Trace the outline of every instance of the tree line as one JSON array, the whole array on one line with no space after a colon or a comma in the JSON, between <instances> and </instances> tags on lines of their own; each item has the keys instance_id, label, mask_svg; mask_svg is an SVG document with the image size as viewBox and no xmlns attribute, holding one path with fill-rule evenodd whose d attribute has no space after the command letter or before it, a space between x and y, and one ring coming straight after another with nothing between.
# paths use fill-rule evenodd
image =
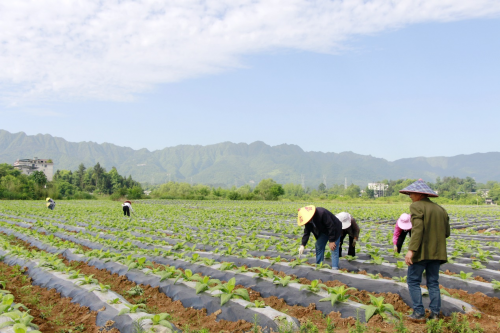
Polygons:
<instances>
[{"instance_id":1,"label":"tree line","mask_svg":"<svg viewBox=\"0 0 500 333\"><path fill-rule=\"evenodd\" d=\"M41 171L34 171L30 175L26 175L9 164L0 164L0 199L12 199L29 200L44 199L48 197L55 199L92 199L99 195L110 195L111 198L116 198L125 197L133 199L141 198L143 192L141 184L129 177L124 177L119 174L114 166L109 172L98 163L93 168L86 168L82 162L76 172L68 170L57 170L52 181L48 181L46 175Z\"/></svg>"}]
</instances>

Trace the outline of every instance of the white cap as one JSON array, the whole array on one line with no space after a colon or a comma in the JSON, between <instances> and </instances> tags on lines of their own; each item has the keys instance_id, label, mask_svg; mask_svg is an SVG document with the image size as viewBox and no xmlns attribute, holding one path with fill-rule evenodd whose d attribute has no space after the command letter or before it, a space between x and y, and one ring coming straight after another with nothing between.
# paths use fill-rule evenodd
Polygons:
<instances>
[{"instance_id":1,"label":"white cap","mask_svg":"<svg viewBox=\"0 0 500 333\"><path fill-rule=\"evenodd\" d=\"M349 213L345 212L342 212L335 215L342 223L342 229L346 229L350 227L351 225L351 216Z\"/></svg>"}]
</instances>

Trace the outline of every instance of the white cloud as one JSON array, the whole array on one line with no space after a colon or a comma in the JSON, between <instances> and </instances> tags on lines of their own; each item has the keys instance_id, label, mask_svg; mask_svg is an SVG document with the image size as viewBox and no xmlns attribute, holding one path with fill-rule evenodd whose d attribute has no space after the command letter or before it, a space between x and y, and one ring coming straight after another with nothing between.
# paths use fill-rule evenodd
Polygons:
<instances>
[{"instance_id":1,"label":"white cloud","mask_svg":"<svg viewBox=\"0 0 500 333\"><path fill-rule=\"evenodd\" d=\"M335 52L341 49L344 41L353 35L371 34L420 22L437 21L441 22L498 15L500 11L500 1L495 0L307 0L107 0L0 0L0 95L7 103L18 103L28 100L44 100L80 98L122 100L132 98L133 94L149 90L159 83L173 82L192 77L214 73L240 66L240 55L281 49L292 49L316 52Z\"/></svg>"}]
</instances>

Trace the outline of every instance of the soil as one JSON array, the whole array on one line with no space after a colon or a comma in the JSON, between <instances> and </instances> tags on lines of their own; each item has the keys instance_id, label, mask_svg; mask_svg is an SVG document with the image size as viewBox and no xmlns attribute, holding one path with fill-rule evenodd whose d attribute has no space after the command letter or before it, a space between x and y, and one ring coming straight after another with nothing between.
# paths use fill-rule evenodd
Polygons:
<instances>
[{"instance_id":1,"label":"soil","mask_svg":"<svg viewBox=\"0 0 500 333\"><path fill-rule=\"evenodd\" d=\"M168 313L173 317L170 321L183 330L198 330L206 327L212 333L227 332L244 332L248 331L252 328L253 324L242 320L235 322L223 320L216 321L218 313L217 312L207 315L206 309L198 310L191 308L185 308L180 301L174 301L158 290L158 287L152 288L151 286L139 285L144 291L144 295L130 296L127 291L138 285L128 280L125 276L110 273L104 269L100 270L85 263L81 262L69 262L63 258L66 265L70 266L81 271L85 275L93 274L96 279L101 283L110 285L112 290L123 296L126 300L133 304L142 303L146 305L146 310L151 313Z\"/></svg>"},{"instance_id":2,"label":"soil","mask_svg":"<svg viewBox=\"0 0 500 333\"><path fill-rule=\"evenodd\" d=\"M23 274L25 270L17 266L10 266L0 261L0 280L6 281L6 288L14 295L16 303L21 303L28 307L30 315L34 317L33 323L39 326L39 330L43 332L72 332L102 332L102 328L95 325L97 311L91 311L87 308L71 302L72 298L61 298L60 294L54 289L47 289L32 285L31 278ZM115 333L119 333L117 329L112 329L106 332Z\"/></svg>"}]
</instances>

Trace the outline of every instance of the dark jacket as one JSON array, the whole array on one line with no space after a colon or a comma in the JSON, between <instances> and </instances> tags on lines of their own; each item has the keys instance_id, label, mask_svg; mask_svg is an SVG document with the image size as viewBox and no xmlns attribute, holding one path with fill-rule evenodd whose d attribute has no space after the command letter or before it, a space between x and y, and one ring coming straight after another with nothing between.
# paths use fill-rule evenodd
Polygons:
<instances>
[{"instance_id":1,"label":"dark jacket","mask_svg":"<svg viewBox=\"0 0 500 333\"><path fill-rule=\"evenodd\" d=\"M351 238L355 238L357 240L359 237L360 229L358 225L357 224L355 219L351 217L351 225L347 228L342 230L343 237L345 235L349 235Z\"/></svg>"},{"instance_id":2,"label":"dark jacket","mask_svg":"<svg viewBox=\"0 0 500 333\"><path fill-rule=\"evenodd\" d=\"M414 251L412 261L416 262L424 260L439 260L444 264L447 260L447 255L446 240L450 235L450 231L449 216L444 208L426 198L419 201L412 203L410 207L412 226L412 231L411 240L409 244L409 250Z\"/></svg>"},{"instance_id":3,"label":"dark jacket","mask_svg":"<svg viewBox=\"0 0 500 333\"><path fill-rule=\"evenodd\" d=\"M342 224L331 212L324 208L320 207L316 207L316 211L311 220L305 225L304 232L302 239L302 245L305 246L309 239L311 232L317 240L320 234L327 234L330 242L335 242L341 236L342 232Z\"/></svg>"}]
</instances>

